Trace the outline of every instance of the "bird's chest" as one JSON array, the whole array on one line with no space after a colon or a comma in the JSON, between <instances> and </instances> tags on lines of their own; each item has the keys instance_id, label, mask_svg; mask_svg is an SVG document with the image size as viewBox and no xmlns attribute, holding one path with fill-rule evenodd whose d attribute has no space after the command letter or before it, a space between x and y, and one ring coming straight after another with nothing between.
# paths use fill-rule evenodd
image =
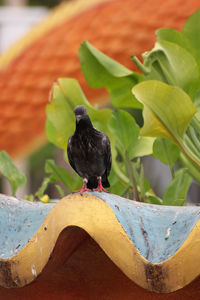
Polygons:
<instances>
[{"instance_id":1,"label":"bird's chest","mask_svg":"<svg viewBox=\"0 0 200 300\"><path fill-rule=\"evenodd\" d=\"M98 140L96 137L96 139L91 137L85 136L80 136L73 140L74 157L75 156L86 160L90 160L102 154L101 152L102 152L99 146Z\"/></svg>"},{"instance_id":2,"label":"bird's chest","mask_svg":"<svg viewBox=\"0 0 200 300\"><path fill-rule=\"evenodd\" d=\"M76 166L77 171L82 175L86 173L91 176L97 173L97 169L99 173L99 170L104 169L103 160L104 162L103 153L101 147L100 147L98 139L96 138L85 136L80 136L78 137L72 141L74 151L73 152L74 162Z\"/></svg>"}]
</instances>

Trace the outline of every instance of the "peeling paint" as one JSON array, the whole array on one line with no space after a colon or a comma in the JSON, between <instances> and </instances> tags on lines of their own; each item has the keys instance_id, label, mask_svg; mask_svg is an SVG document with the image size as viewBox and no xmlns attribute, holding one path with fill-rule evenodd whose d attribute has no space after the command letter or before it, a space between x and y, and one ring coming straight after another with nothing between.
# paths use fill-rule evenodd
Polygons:
<instances>
[{"instance_id":1,"label":"peeling paint","mask_svg":"<svg viewBox=\"0 0 200 300\"><path fill-rule=\"evenodd\" d=\"M0 227L2 239L2 258L0 268L0 281L2 286L11 287L23 286L34 280L43 271L45 264L52 259L52 250L62 229L72 226L84 228L97 242L113 261L117 265L121 268L128 277L142 286L156 292L169 292L181 287L187 282L194 279L199 273L188 258L190 253L190 248L181 246L187 239L189 234L195 246L200 234L195 228L199 218L199 207L188 208L164 207L159 207L155 205L141 204L110 194L98 193L97 197L87 194L80 200L80 195L69 196L62 200L46 218L44 211L46 204L36 209L29 205L30 211L19 204L19 208L14 206L5 206L6 213L10 209L9 215L13 217L9 224L7 218L1 219L4 209L0 213ZM32 227L37 221L39 209L41 218L35 235ZM5 259L5 247L14 256L10 259ZM179 275L175 268L171 268L171 263L181 266ZM192 248L198 260L200 256L197 246ZM10 234L15 242L14 247L9 245ZM184 271L183 266L191 271L187 275ZM22 226L20 225L26 218L27 223ZM5 223L7 231L3 232ZM24 231L27 238L23 240ZM46 215L49 211L49 207L47 207ZM32 224L29 228L30 218ZM21 213L16 213L17 208ZM167 260L170 255L172 259ZM184 252L188 255L183 256ZM182 280L185 275L186 279ZM24 210L27 216L24 215Z\"/></svg>"},{"instance_id":2,"label":"peeling paint","mask_svg":"<svg viewBox=\"0 0 200 300\"><path fill-rule=\"evenodd\" d=\"M37 273L35 267L34 263L33 265L32 263L32 270L31 268L32 274L36 277L37 277Z\"/></svg>"},{"instance_id":3,"label":"peeling paint","mask_svg":"<svg viewBox=\"0 0 200 300\"><path fill-rule=\"evenodd\" d=\"M148 283L149 289L155 292L167 292L167 289L165 283L167 277L167 273L165 269L164 269L162 265L153 265L149 263L145 265L145 269L146 279Z\"/></svg>"},{"instance_id":4,"label":"peeling paint","mask_svg":"<svg viewBox=\"0 0 200 300\"><path fill-rule=\"evenodd\" d=\"M115 205L115 206L118 210L119 212L120 210L120 209L118 205Z\"/></svg>"},{"instance_id":5,"label":"peeling paint","mask_svg":"<svg viewBox=\"0 0 200 300\"><path fill-rule=\"evenodd\" d=\"M146 253L145 258L148 259L149 257L150 247L148 239L148 234L146 230L144 228L144 223L142 217L140 217L140 226L141 232L144 238L144 242L146 246Z\"/></svg>"},{"instance_id":6,"label":"peeling paint","mask_svg":"<svg viewBox=\"0 0 200 300\"><path fill-rule=\"evenodd\" d=\"M17 286L16 282L12 279L11 266L11 262L7 261L0 261L0 279L2 286L8 287L10 288L17 287Z\"/></svg>"},{"instance_id":7,"label":"peeling paint","mask_svg":"<svg viewBox=\"0 0 200 300\"><path fill-rule=\"evenodd\" d=\"M165 236L165 240L167 240L169 238L171 230L170 226L167 230L167 232Z\"/></svg>"},{"instance_id":8,"label":"peeling paint","mask_svg":"<svg viewBox=\"0 0 200 300\"><path fill-rule=\"evenodd\" d=\"M16 254L28 243L29 239L33 237L36 232L41 225L49 211L54 207L56 203L50 203L46 204L40 203L32 203L28 201L20 200L15 198L0 194L0 247L1 251L0 254L0 258L7 258L11 257Z\"/></svg>"},{"instance_id":9,"label":"peeling paint","mask_svg":"<svg viewBox=\"0 0 200 300\"><path fill-rule=\"evenodd\" d=\"M198 221L200 212L200 207L191 206L189 207L179 207L155 205L131 201L116 195L100 193L95 192L93 194L107 202L107 203L113 210L118 220L133 243L143 257L148 259L151 263L159 263L173 256L185 241ZM170 226L171 230L173 224L173 229L170 233L170 238L165 239L167 231ZM116 204L120 208L120 212L116 207Z\"/></svg>"}]
</instances>

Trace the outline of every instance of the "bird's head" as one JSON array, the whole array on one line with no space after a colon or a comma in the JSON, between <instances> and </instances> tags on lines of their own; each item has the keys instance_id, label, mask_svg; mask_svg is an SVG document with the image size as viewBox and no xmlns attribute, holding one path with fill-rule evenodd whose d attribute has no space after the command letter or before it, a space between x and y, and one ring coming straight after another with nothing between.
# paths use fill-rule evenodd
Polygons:
<instances>
[{"instance_id":1,"label":"bird's head","mask_svg":"<svg viewBox=\"0 0 200 300\"><path fill-rule=\"evenodd\" d=\"M86 106L80 105L78 106L74 109L74 113L76 118L76 122L77 126L78 124L83 126L84 124L86 125L87 123L87 125L91 124L91 122L87 111L85 107Z\"/></svg>"}]
</instances>

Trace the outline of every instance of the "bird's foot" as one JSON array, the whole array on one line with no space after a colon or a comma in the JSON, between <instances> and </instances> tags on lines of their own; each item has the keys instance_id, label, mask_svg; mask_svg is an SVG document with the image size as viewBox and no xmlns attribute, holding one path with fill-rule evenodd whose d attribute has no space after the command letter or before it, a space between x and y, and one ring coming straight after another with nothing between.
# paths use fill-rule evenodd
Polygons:
<instances>
[{"instance_id":1,"label":"bird's foot","mask_svg":"<svg viewBox=\"0 0 200 300\"><path fill-rule=\"evenodd\" d=\"M101 180L101 176L99 179L97 188L93 189L93 191L104 192L109 193L103 186Z\"/></svg>"},{"instance_id":2,"label":"bird's foot","mask_svg":"<svg viewBox=\"0 0 200 300\"><path fill-rule=\"evenodd\" d=\"M73 192L74 193L80 193L87 192L87 191L91 192L93 190L83 187L82 188L78 190Z\"/></svg>"},{"instance_id":3,"label":"bird's foot","mask_svg":"<svg viewBox=\"0 0 200 300\"><path fill-rule=\"evenodd\" d=\"M92 190L87 188L86 185L87 187L87 182L88 182L87 178L84 178L83 183L83 184L82 188L76 191L73 192L76 193L80 193L87 192L87 191L91 192Z\"/></svg>"},{"instance_id":4,"label":"bird's foot","mask_svg":"<svg viewBox=\"0 0 200 300\"><path fill-rule=\"evenodd\" d=\"M93 189L93 191L104 192L109 193L109 191L107 191L104 187L103 189L103 185L102 187L98 187L95 189Z\"/></svg>"}]
</instances>

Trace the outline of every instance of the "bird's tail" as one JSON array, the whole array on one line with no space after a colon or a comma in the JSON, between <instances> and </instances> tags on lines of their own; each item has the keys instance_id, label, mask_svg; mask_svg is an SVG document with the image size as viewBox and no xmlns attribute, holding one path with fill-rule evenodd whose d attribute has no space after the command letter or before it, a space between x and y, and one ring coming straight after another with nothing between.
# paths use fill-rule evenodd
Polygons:
<instances>
[{"instance_id":1,"label":"bird's tail","mask_svg":"<svg viewBox=\"0 0 200 300\"><path fill-rule=\"evenodd\" d=\"M92 189L98 188L97 187L98 185L98 181L97 177L90 177L88 180L87 184L87 188Z\"/></svg>"},{"instance_id":2,"label":"bird's tail","mask_svg":"<svg viewBox=\"0 0 200 300\"><path fill-rule=\"evenodd\" d=\"M98 184L98 180L97 177L91 177L88 179L87 188L92 189L93 189L97 188ZM103 175L102 178L102 184L104 188L106 188L110 187L110 185L108 179L106 175Z\"/></svg>"},{"instance_id":3,"label":"bird's tail","mask_svg":"<svg viewBox=\"0 0 200 300\"><path fill-rule=\"evenodd\" d=\"M104 188L106 188L110 187L110 184L106 175L105 174L102 178L102 184Z\"/></svg>"}]
</instances>

